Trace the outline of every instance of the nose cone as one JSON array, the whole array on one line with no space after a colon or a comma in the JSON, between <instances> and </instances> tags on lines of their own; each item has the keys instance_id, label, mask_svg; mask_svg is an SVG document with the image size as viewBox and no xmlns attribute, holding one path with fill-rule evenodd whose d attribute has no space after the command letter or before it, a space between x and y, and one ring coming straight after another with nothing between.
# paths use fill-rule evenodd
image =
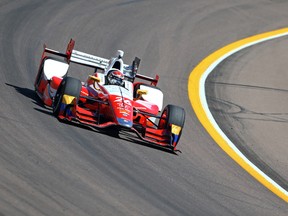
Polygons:
<instances>
[{"instance_id":1,"label":"nose cone","mask_svg":"<svg viewBox=\"0 0 288 216\"><path fill-rule=\"evenodd\" d=\"M115 123L119 125L127 128L131 128L133 125L133 108L132 104L133 96L131 92L127 89L115 85L111 85L109 86L105 86L109 94L109 100L112 107L112 111L114 112L114 117Z\"/></svg>"}]
</instances>

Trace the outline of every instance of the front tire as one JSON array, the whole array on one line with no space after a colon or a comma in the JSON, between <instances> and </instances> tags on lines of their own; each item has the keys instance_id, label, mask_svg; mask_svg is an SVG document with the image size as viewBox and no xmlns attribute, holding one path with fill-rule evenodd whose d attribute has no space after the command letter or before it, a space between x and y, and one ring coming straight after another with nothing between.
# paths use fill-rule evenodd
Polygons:
<instances>
[{"instance_id":1,"label":"front tire","mask_svg":"<svg viewBox=\"0 0 288 216\"><path fill-rule=\"evenodd\" d=\"M58 89L54 98L53 105L53 115L57 117L59 114L62 101L63 95L67 95L75 97L77 101L78 102L82 86L81 81L75 78L71 77L65 77L62 81Z\"/></svg>"},{"instance_id":2,"label":"front tire","mask_svg":"<svg viewBox=\"0 0 288 216\"><path fill-rule=\"evenodd\" d=\"M178 141L177 139L176 145L179 141L181 136L185 121L185 110L181 107L173 105L167 105L162 112L161 117L158 124L158 129L166 129L171 130L171 126L172 124L181 127L181 130L178 136Z\"/></svg>"}]
</instances>

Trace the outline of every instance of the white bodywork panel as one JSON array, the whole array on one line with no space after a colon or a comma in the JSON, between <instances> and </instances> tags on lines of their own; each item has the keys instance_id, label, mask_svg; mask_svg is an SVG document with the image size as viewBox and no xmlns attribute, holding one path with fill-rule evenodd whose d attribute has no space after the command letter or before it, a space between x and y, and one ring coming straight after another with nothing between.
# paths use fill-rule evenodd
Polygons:
<instances>
[{"instance_id":1,"label":"white bodywork panel","mask_svg":"<svg viewBox=\"0 0 288 216\"><path fill-rule=\"evenodd\" d=\"M97 77L101 78L100 79L100 80L99 84L103 86L104 84L105 86L105 75L102 73L97 73Z\"/></svg>"},{"instance_id":2,"label":"white bodywork panel","mask_svg":"<svg viewBox=\"0 0 288 216\"><path fill-rule=\"evenodd\" d=\"M143 99L152 103L158 106L160 112L162 110L163 106L163 92L160 90L156 88L151 87L146 85L140 85L140 88L138 89L147 90L147 94L146 95L142 95Z\"/></svg>"},{"instance_id":3,"label":"white bodywork panel","mask_svg":"<svg viewBox=\"0 0 288 216\"><path fill-rule=\"evenodd\" d=\"M124 70L123 64L124 66L123 60L120 58L112 58L109 63L108 67L106 68L105 73L106 74L111 70L116 69L122 72L123 73L124 73L123 68Z\"/></svg>"},{"instance_id":4,"label":"white bodywork panel","mask_svg":"<svg viewBox=\"0 0 288 216\"><path fill-rule=\"evenodd\" d=\"M131 100L133 100L133 93L125 88L115 85L108 85L104 86L106 90L107 90L109 94L119 96L130 99Z\"/></svg>"},{"instance_id":5,"label":"white bodywork panel","mask_svg":"<svg viewBox=\"0 0 288 216\"><path fill-rule=\"evenodd\" d=\"M133 90L134 88L133 83L130 82L126 80L124 80L124 86L130 93L131 91L132 96L133 94Z\"/></svg>"},{"instance_id":6,"label":"white bodywork panel","mask_svg":"<svg viewBox=\"0 0 288 216\"><path fill-rule=\"evenodd\" d=\"M45 77L47 80L51 80L53 76L62 77L66 75L68 70L69 66L67 63L58 61L53 59L46 59L44 63L44 65L43 69Z\"/></svg>"}]
</instances>

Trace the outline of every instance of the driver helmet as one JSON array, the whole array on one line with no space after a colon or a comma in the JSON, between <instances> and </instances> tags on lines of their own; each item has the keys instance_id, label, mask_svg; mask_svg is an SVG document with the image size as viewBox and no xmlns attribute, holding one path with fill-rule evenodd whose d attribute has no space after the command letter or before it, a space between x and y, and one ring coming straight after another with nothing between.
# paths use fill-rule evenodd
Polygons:
<instances>
[{"instance_id":1,"label":"driver helmet","mask_svg":"<svg viewBox=\"0 0 288 216\"><path fill-rule=\"evenodd\" d=\"M123 86L124 82L124 76L122 72L118 70L111 70L109 73L107 78L108 84L112 85L116 85Z\"/></svg>"}]
</instances>

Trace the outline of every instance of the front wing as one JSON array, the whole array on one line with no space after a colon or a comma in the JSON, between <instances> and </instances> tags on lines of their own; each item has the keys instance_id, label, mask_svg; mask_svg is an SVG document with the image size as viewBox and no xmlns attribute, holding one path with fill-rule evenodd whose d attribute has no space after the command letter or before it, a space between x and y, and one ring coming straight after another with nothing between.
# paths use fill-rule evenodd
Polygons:
<instances>
[{"instance_id":1,"label":"front wing","mask_svg":"<svg viewBox=\"0 0 288 216\"><path fill-rule=\"evenodd\" d=\"M63 95L62 101L59 114L57 117L61 120L65 120L71 122L75 122L84 125L91 126L95 128L101 129L106 128L113 126L119 126L119 130L124 129L111 119L105 119L104 113L100 111L101 106L105 106L109 107L109 102L100 100L88 97L83 97L85 98L99 103L99 109L94 111L88 110L82 107L76 102L76 98L68 95ZM172 125L167 129L158 129L155 125L149 126L145 123L146 124L139 124L137 121L130 129L125 128L125 131L135 132L140 139L150 143L176 151L176 146L178 141L178 137L181 132L182 128L176 125ZM145 116L148 122L150 116ZM158 118L160 116L152 116Z\"/></svg>"}]
</instances>

